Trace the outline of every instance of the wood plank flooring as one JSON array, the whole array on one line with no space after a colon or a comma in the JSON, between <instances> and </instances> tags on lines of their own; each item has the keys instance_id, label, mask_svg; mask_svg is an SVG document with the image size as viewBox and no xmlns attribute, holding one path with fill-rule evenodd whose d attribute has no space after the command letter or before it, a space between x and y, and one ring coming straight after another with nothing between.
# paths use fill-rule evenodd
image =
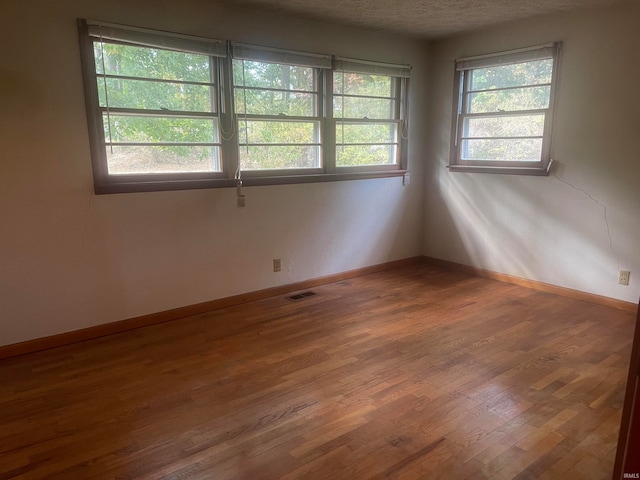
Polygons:
<instances>
[{"instance_id":1,"label":"wood plank flooring","mask_svg":"<svg viewBox=\"0 0 640 480\"><path fill-rule=\"evenodd\" d=\"M314 288L315 295L295 301L277 297L65 347L0 361L0 479L437 479L603 479L611 477L635 318L634 314L477 277L424 263Z\"/></svg>"}]
</instances>

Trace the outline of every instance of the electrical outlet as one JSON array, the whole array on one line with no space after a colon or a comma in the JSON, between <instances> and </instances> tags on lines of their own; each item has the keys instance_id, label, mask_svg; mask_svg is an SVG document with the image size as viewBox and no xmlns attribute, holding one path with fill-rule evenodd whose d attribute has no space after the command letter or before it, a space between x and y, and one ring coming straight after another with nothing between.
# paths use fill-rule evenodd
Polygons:
<instances>
[{"instance_id":1,"label":"electrical outlet","mask_svg":"<svg viewBox=\"0 0 640 480\"><path fill-rule=\"evenodd\" d=\"M279 259L273 259L273 271L276 272L280 272L281 270L281 259L277 258Z\"/></svg>"},{"instance_id":2,"label":"electrical outlet","mask_svg":"<svg viewBox=\"0 0 640 480\"><path fill-rule=\"evenodd\" d=\"M626 271L622 270L619 273L619 284L622 285L629 285L630 275L630 271Z\"/></svg>"}]
</instances>

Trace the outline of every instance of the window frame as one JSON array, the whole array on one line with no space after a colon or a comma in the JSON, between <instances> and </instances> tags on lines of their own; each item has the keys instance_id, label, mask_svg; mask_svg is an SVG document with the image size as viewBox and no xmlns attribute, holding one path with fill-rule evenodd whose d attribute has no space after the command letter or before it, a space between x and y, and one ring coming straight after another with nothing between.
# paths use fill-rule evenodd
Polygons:
<instances>
[{"instance_id":1,"label":"window frame","mask_svg":"<svg viewBox=\"0 0 640 480\"><path fill-rule=\"evenodd\" d=\"M130 26L78 19L78 29L85 102L95 194L99 194L237 187L239 173L244 186L308 183L402 176L407 174L407 140L400 134L396 164L377 166L335 167L335 124L332 118L333 86L332 82L335 57L324 55L242 44L226 41ZM92 36L89 29L101 26L123 32L126 38L113 40L105 36L105 42L179 51L180 42L202 42L215 44L214 53L207 54L216 71L212 71L215 95L219 147L221 166L221 171L155 173L109 174L108 170L105 134L98 92L96 66L94 51L95 32ZM233 73L233 45L243 45L259 52L265 60L274 63L285 63L289 60L296 61L298 53L304 57L315 56L329 59L331 68L317 68L317 115L313 121L318 122L320 146L320 163L319 168L238 170L240 142L238 128L242 115L235 115ZM407 130L407 112L408 78L403 78L400 95L404 129ZM219 43L224 45L224 51L220 51Z\"/></svg>"},{"instance_id":2,"label":"window frame","mask_svg":"<svg viewBox=\"0 0 640 480\"><path fill-rule=\"evenodd\" d=\"M330 155L331 167L336 172L364 171L373 172L386 172L396 170L407 171L408 165L407 155L408 135L404 134L408 131L408 94L410 66L384 63L343 57L335 57L334 66L330 76L330 83L327 89L330 114L331 132L333 136ZM337 165L337 151L343 143L338 143L338 129L340 124L396 124L396 142L389 142L395 144L395 162L387 164L355 165ZM344 97L365 98L371 98L363 95L336 94L334 87L336 73L346 74L350 73L368 75L386 76L391 78L392 86L392 97L388 97L394 101L394 118L384 119L353 118L344 116ZM336 116L334 110L335 104L334 99L337 95L343 98L340 117ZM383 143L373 143L369 145L383 145Z\"/></svg>"},{"instance_id":3,"label":"window frame","mask_svg":"<svg viewBox=\"0 0 640 480\"><path fill-rule=\"evenodd\" d=\"M106 73L99 75L96 71L96 61L94 53L94 43L98 37L106 43L159 49L182 52L191 49L191 53L207 55L209 59L212 95L217 108L203 117L215 119L214 127L222 122L221 112L223 101L220 91L220 70L225 66L218 59L223 57L220 51L213 53L217 45L222 45L222 41L216 40L107 23L79 20L78 24L85 99L94 182L94 190L96 194L136 191L168 190L182 188L200 188L225 179L225 171L212 171L155 173L109 174L108 169L103 113L104 107L100 106L98 82ZM176 112L172 113L141 109L116 108L115 112L132 113L136 110L150 116L155 114L178 118L183 116L196 118L199 114L192 112ZM193 51L199 48L206 49L206 44L211 44L212 55ZM219 159L223 156L220 144ZM107 111L114 111L113 107L107 107ZM100 29L100 34L90 31ZM218 127L218 138L220 141L220 132Z\"/></svg>"},{"instance_id":4,"label":"window frame","mask_svg":"<svg viewBox=\"0 0 640 480\"><path fill-rule=\"evenodd\" d=\"M324 100L324 81L326 77L326 72L331 70L331 56L284 50L232 42L231 74L232 82L230 89L234 101L233 106L237 136L237 148L238 162L236 168L243 179L271 177L294 177L304 175L318 175L324 173L325 125L326 110ZM275 114L263 114L247 113L246 108L246 96L244 100L245 111L239 111L235 103L236 91L241 91L243 95L249 90L268 91L296 92L298 90L286 89L273 89L269 87L252 87L245 85L236 85L233 74L235 66L234 61L241 62L244 69L244 61L249 61L286 66L311 68L313 72L314 91L306 92L316 96L313 102L313 115L307 116L298 116ZM239 169L241 150L252 144L245 135L241 134L240 123L245 122L245 126L252 121L314 123L314 141L310 144L300 144L290 143L285 146L304 145L313 145L318 147L317 160L316 166L305 168L281 168ZM278 146L274 143L269 145Z\"/></svg>"},{"instance_id":5,"label":"window frame","mask_svg":"<svg viewBox=\"0 0 640 480\"><path fill-rule=\"evenodd\" d=\"M453 111L452 120L449 171L464 172L533 175L545 176L549 174L552 161L551 156L551 146L553 117L557 87L559 55L561 43L556 42L536 46L496 53L458 59L455 61ZM551 82L538 85L549 87L549 103L546 108L522 110L470 113L468 97L477 91L469 89L473 70L537 61L546 59L552 60ZM463 134L465 119L478 118L494 118L520 116L526 115L544 115L540 161L496 160L471 160L462 158L462 142L465 138ZM521 88L534 88L537 84L499 88L495 91Z\"/></svg>"}]
</instances>

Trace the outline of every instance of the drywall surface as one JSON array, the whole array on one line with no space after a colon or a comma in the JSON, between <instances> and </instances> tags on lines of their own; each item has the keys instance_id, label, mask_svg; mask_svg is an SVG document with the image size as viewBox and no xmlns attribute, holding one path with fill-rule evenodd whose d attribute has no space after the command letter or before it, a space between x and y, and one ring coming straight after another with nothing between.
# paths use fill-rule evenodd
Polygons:
<instances>
[{"instance_id":1,"label":"drywall surface","mask_svg":"<svg viewBox=\"0 0 640 480\"><path fill-rule=\"evenodd\" d=\"M426 68L425 45L419 41L374 32L320 24L203 0L169 1L26 1L0 5L0 273L0 346L155 312L413 256L421 254L423 191L422 153L426 147ZM95 196L93 186L76 23L78 17L265 45L414 65L410 98L411 120L408 160L414 181L404 187L401 178L295 185L245 188L247 208L237 208L234 188ZM282 258L282 272L272 272L272 258Z\"/></svg>"},{"instance_id":2,"label":"drywall surface","mask_svg":"<svg viewBox=\"0 0 640 480\"><path fill-rule=\"evenodd\" d=\"M640 50L640 4L630 5L578 14L539 18L440 41L432 46L431 94L429 131L431 140L425 177L424 255L632 302L638 302L640 287L640 157L638 146L640 127L640 96L635 87L640 74L640 64L635 60ZM495 52L551 42L563 41L559 72L559 84L553 130L552 157L555 161L550 177L459 173L449 173L446 168L449 159L452 109L453 61L458 57ZM630 286L618 286L619 269L632 271Z\"/></svg>"}]
</instances>

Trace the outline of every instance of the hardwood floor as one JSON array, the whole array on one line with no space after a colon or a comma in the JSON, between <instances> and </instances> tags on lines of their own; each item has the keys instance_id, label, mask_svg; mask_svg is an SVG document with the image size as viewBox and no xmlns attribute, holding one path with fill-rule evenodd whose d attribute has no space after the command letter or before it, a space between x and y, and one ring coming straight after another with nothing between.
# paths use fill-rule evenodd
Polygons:
<instances>
[{"instance_id":1,"label":"hardwood floor","mask_svg":"<svg viewBox=\"0 0 640 480\"><path fill-rule=\"evenodd\" d=\"M0 361L0 478L45 479L389 479L603 479L611 477L635 318L634 314L422 264L313 288L315 294L296 301L278 297L51 350Z\"/></svg>"}]
</instances>

